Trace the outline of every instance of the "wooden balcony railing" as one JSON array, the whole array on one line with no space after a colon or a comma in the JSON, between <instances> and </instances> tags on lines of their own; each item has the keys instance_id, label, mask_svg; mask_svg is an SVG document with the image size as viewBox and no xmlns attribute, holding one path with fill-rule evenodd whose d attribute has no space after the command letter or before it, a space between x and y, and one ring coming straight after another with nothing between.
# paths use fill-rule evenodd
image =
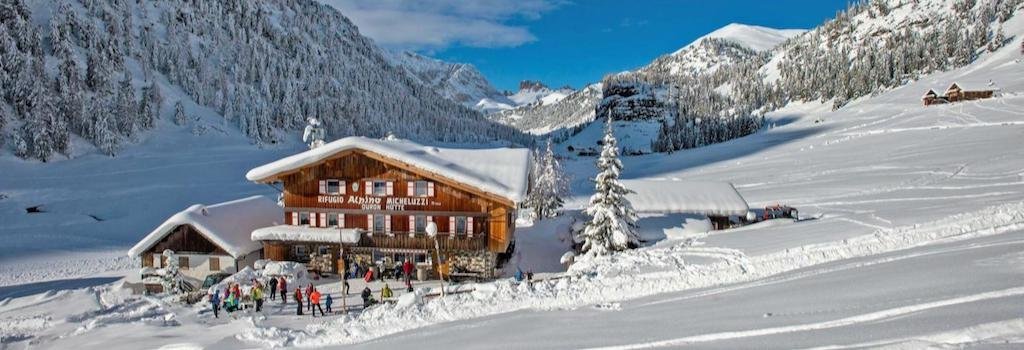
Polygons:
<instances>
[{"instance_id":1,"label":"wooden balcony railing","mask_svg":"<svg viewBox=\"0 0 1024 350\"><path fill-rule=\"evenodd\" d=\"M425 249L430 250L434 249L434 240L425 234L421 233L417 233L412 236L407 232L393 232L392 234L382 233L363 233L357 246L362 247L390 248L395 249ZM485 249L487 245L487 241L486 234L475 233L472 238L465 235L451 235L444 233L439 233L437 239L440 249L445 250L470 250Z\"/></svg>"}]
</instances>

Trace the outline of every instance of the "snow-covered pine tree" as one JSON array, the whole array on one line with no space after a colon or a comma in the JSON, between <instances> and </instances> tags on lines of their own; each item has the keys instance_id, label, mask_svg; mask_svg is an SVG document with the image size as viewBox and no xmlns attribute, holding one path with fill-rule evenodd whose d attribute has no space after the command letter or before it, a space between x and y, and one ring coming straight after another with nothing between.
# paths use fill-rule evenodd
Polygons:
<instances>
[{"instance_id":1,"label":"snow-covered pine tree","mask_svg":"<svg viewBox=\"0 0 1024 350\"><path fill-rule=\"evenodd\" d=\"M169 249L167 249L162 252L162 256L166 258L167 266L163 267L161 276L162 278L161 283L165 293L177 294L183 292L184 281L180 273L180 268L178 260L174 252Z\"/></svg>"},{"instance_id":2,"label":"snow-covered pine tree","mask_svg":"<svg viewBox=\"0 0 1024 350\"><path fill-rule=\"evenodd\" d=\"M122 135L128 138L132 138L136 136L141 129L139 118L139 110L134 89L131 83L131 77L126 69L119 83L116 97L115 118L118 132Z\"/></svg>"},{"instance_id":3,"label":"snow-covered pine tree","mask_svg":"<svg viewBox=\"0 0 1024 350\"><path fill-rule=\"evenodd\" d=\"M567 177L554 154L552 140L548 138L544 152L534 152L535 158L533 165L532 174L534 184L526 204L532 209L534 219L539 220L556 216L558 210L564 203L563 197L567 191L568 182Z\"/></svg>"},{"instance_id":4,"label":"snow-covered pine tree","mask_svg":"<svg viewBox=\"0 0 1024 350\"><path fill-rule=\"evenodd\" d=\"M304 130L302 141L307 143L311 150L324 145L325 130L318 119L312 117L308 119L308 123Z\"/></svg>"},{"instance_id":5,"label":"snow-covered pine tree","mask_svg":"<svg viewBox=\"0 0 1024 350\"><path fill-rule=\"evenodd\" d=\"M15 156L19 157L24 159L29 157L29 151L27 143L20 132L15 131L10 134L11 144L12 149Z\"/></svg>"},{"instance_id":6,"label":"snow-covered pine tree","mask_svg":"<svg viewBox=\"0 0 1024 350\"><path fill-rule=\"evenodd\" d=\"M155 82L143 89L143 95L139 112L141 126L145 129L149 129L155 127L155 120L159 118L163 102L163 97L158 86Z\"/></svg>"},{"instance_id":7,"label":"snow-covered pine tree","mask_svg":"<svg viewBox=\"0 0 1024 350\"><path fill-rule=\"evenodd\" d=\"M187 119L182 102L180 100L175 103L175 113L173 121L176 125L182 126L187 123Z\"/></svg>"},{"instance_id":8,"label":"snow-covered pine tree","mask_svg":"<svg viewBox=\"0 0 1024 350\"><path fill-rule=\"evenodd\" d=\"M1003 46L1006 40L1005 33L1004 33L1002 25L999 25L992 39L988 44L987 48L989 52L993 52L997 50Z\"/></svg>"},{"instance_id":9,"label":"snow-covered pine tree","mask_svg":"<svg viewBox=\"0 0 1024 350\"><path fill-rule=\"evenodd\" d=\"M639 246L639 236L637 232L636 214L631 204L625 195L632 192L625 188L618 180L623 167L619 157L619 152L616 139L613 133L613 121L610 115L606 118L606 126L601 154L596 163L599 171L594 180L596 193L590 198L589 206L584 210L591 218L580 233L583 243L582 249L586 257L604 255L634 247Z\"/></svg>"}]
</instances>

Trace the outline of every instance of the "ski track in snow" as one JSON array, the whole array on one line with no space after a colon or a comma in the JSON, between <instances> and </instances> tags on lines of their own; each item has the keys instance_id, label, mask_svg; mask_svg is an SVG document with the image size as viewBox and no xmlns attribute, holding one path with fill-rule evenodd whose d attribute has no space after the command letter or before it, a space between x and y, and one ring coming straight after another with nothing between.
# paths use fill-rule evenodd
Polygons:
<instances>
[{"instance_id":1,"label":"ski track in snow","mask_svg":"<svg viewBox=\"0 0 1024 350\"><path fill-rule=\"evenodd\" d=\"M894 308L828 321L788 326L727 332L704 334L654 342L596 348L592 349L639 349L678 346L689 344L729 339L759 336L834 328L839 327L894 318L930 309L991 299L1024 295L1024 287L1017 287L998 291L994 291L918 304Z\"/></svg>"}]
</instances>

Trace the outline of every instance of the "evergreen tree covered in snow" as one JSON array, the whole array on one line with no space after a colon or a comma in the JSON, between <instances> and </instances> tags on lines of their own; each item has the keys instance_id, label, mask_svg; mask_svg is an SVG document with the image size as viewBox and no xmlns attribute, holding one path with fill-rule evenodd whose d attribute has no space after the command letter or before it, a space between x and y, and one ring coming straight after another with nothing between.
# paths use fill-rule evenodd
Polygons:
<instances>
[{"instance_id":1,"label":"evergreen tree covered in snow","mask_svg":"<svg viewBox=\"0 0 1024 350\"><path fill-rule=\"evenodd\" d=\"M553 218L564 203L563 198L568 190L568 179L553 151L553 142L549 139L543 152L534 152L534 160L531 170L531 176L533 180L533 185L527 200L527 206L532 209L534 219Z\"/></svg>"},{"instance_id":2,"label":"evergreen tree covered in snow","mask_svg":"<svg viewBox=\"0 0 1024 350\"><path fill-rule=\"evenodd\" d=\"M175 107L174 117L173 121L175 125L184 126L187 122L187 117L185 113L183 104L180 100L176 102Z\"/></svg>"},{"instance_id":3,"label":"evergreen tree covered in snow","mask_svg":"<svg viewBox=\"0 0 1024 350\"><path fill-rule=\"evenodd\" d=\"M304 130L303 136L302 138L303 142L307 143L310 149L314 149L325 144L324 138L326 133L317 118L309 118L308 123ZM394 137L394 134L388 133L388 137Z\"/></svg>"},{"instance_id":4,"label":"evergreen tree covered in snow","mask_svg":"<svg viewBox=\"0 0 1024 350\"><path fill-rule=\"evenodd\" d=\"M180 268L178 260L174 252L170 249L166 249L161 253L167 263L160 273L162 286L165 293L178 294L185 291L185 282L180 272Z\"/></svg>"},{"instance_id":5,"label":"evergreen tree covered in snow","mask_svg":"<svg viewBox=\"0 0 1024 350\"><path fill-rule=\"evenodd\" d=\"M595 193L590 199L589 206L584 210L591 218L579 234L583 245L582 249L586 256L598 256L639 246L639 237L637 231L636 214L631 204L625 196L630 190L626 189L619 180L623 167L619 157L619 152L616 139L613 133L613 126L612 117L607 118L601 154L596 163L598 173L595 178Z\"/></svg>"}]
</instances>

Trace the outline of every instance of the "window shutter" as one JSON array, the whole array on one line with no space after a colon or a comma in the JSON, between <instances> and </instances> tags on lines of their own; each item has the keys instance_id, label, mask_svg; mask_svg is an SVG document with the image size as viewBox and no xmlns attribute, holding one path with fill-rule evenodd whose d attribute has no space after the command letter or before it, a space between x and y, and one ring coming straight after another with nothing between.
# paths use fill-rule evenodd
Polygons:
<instances>
[{"instance_id":1,"label":"window shutter","mask_svg":"<svg viewBox=\"0 0 1024 350\"><path fill-rule=\"evenodd\" d=\"M364 185L365 189L365 194L368 195L372 195L373 188L373 184L372 181L365 181Z\"/></svg>"},{"instance_id":2,"label":"window shutter","mask_svg":"<svg viewBox=\"0 0 1024 350\"><path fill-rule=\"evenodd\" d=\"M450 216L449 219L449 233L453 235L457 233L456 226L456 217L454 216Z\"/></svg>"},{"instance_id":3,"label":"window shutter","mask_svg":"<svg viewBox=\"0 0 1024 350\"><path fill-rule=\"evenodd\" d=\"M432 197L435 195L434 182L429 182L427 183L428 187L427 194L428 197Z\"/></svg>"},{"instance_id":4,"label":"window shutter","mask_svg":"<svg viewBox=\"0 0 1024 350\"><path fill-rule=\"evenodd\" d=\"M319 217L318 222L320 227L327 227L327 213L319 213Z\"/></svg>"},{"instance_id":5,"label":"window shutter","mask_svg":"<svg viewBox=\"0 0 1024 350\"><path fill-rule=\"evenodd\" d=\"M473 217L468 217L467 220L467 230L466 230L468 237L472 238L474 232Z\"/></svg>"},{"instance_id":6,"label":"window shutter","mask_svg":"<svg viewBox=\"0 0 1024 350\"><path fill-rule=\"evenodd\" d=\"M345 214L343 213L339 213L338 216L338 226L339 228L343 228L346 227L345 224Z\"/></svg>"},{"instance_id":7,"label":"window shutter","mask_svg":"<svg viewBox=\"0 0 1024 350\"><path fill-rule=\"evenodd\" d=\"M388 181L386 185L386 194L389 196L393 196L394 194L394 182L392 181Z\"/></svg>"},{"instance_id":8,"label":"window shutter","mask_svg":"<svg viewBox=\"0 0 1024 350\"><path fill-rule=\"evenodd\" d=\"M346 185L346 181L340 180L339 183L339 194L345 194L347 189Z\"/></svg>"},{"instance_id":9,"label":"window shutter","mask_svg":"<svg viewBox=\"0 0 1024 350\"><path fill-rule=\"evenodd\" d=\"M415 195L415 182L413 181L408 181L407 184L407 196L410 197L414 197Z\"/></svg>"},{"instance_id":10,"label":"window shutter","mask_svg":"<svg viewBox=\"0 0 1024 350\"><path fill-rule=\"evenodd\" d=\"M410 237L413 237L415 233L415 216L411 215L409 215L409 229L408 229Z\"/></svg>"},{"instance_id":11,"label":"window shutter","mask_svg":"<svg viewBox=\"0 0 1024 350\"><path fill-rule=\"evenodd\" d=\"M368 231L371 236L373 232L373 216L372 214L368 214L367 217L367 231Z\"/></svg>"},{"instance_id":12,"label":"window shutter","mask_svg":"<svg viewBox=\"0 0 1024 350\"><path fill-rule=\"evenodd\" d=\"M294 225L299 225L300 223L299 217L299 213L297 212L292 212L291 215L291 224Z\"/></svg>"},{"instance_id":13,"label":"window shutter","mask_svg":"<svg viewBox=\"0 0 1024 350\"><path fill-rule=\"evenodd\" d=\"M390 236L392 235L391 222L391 215L386 215L384 216L385 224L385 232Z\"/></svg>"},{"instance_id":14,"label":"window shutter","mask_svg":"<svg viewBox=\"0 0 1024 350\"><path fill-rule=\"evenodd\" d=\"M325 180L319 180L319 193L322 194L326 194L327 192L327 181Z\"/></svg>"}]
</instances>

